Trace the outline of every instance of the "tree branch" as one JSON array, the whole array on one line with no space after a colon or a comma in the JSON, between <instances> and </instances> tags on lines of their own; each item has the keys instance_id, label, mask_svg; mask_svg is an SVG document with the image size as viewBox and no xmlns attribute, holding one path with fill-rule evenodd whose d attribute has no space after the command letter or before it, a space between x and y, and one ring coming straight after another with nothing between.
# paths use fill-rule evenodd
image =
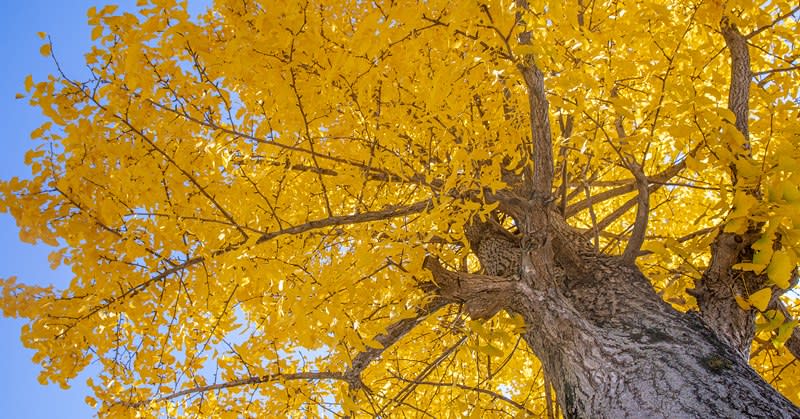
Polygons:
<instances>
[{"instance_id":1,"label":"tree branch","mask_svg":"<svg viewBox=\"0 0 800 419\"><path fill-rule=\"evenodd\" d=\"M641 166L634 161L630 161L628 165L629 169L634 175L638 192L637 199L637 211L634 225L631 237L628 241L622 257L623 261L630 263L634 262L644 241L648 223L649 211L649 192L648 181Z\"/></svg>"},{"instance_id":2,"label":"tree branch","mask_svg":"<svg viewBox=\"0 0 800 419\"><path fill-rule=\"evenodd\" d=\"M784 14L779 16L769 24L765 25L754 30L745 36L744 35L744 39L748 40L754 37L760 33L768 29L773 27L777 24L800 11L800 6L797 6L788 12Z\"/></svg>"},{"instance_id":3,"label":"tree branch","mask_svg":"<svg viewBox=\"0 0 800 419\"><path fill-rule=\"evenodd\" d=\"M736 118L735 125L737 129L744 137L745 142L742 146L749 151L749 100L751 72L750 67L750 57L746 39L739 31L735 24L731 23L727 17L723 17L721 24L721 31L731 56L731 78L729 88L728 109L732 111Z\"/></svg>"},{"instance_id":4,"label":"tree branch","mask_svg":"<svg viewBox=\"0 0 800 419\"><path fill-rule=\"evenodd\" d=\"M350 224L376 221L418 213L423 211L432 205L432 201L428 199L406 206L389 206L382 210L354 214L350 215L334 216L312 221L306 223L264 234L257 239L256 244L262 243L283 235L298 234L320 228Z\"/></svg>"},{"instance_id":5,"label":"tree branch","mask_svg":"<svg viewBox=\"0 0 800 419\"><path fill-rule=\"evenodd\" d=\"M356 355L352 360L351 365L344 374L350 383L360 383L360 374L375 360L381 356L385 349L393 345L431 314L445 306L449 303L446 299L436 297L425 306L419 309L416 317L403 319L387 327L386 332L372 339L381 344L382 348L370 348Z\"/></svg>"},{"instance_id":6,"label":"tree branch","mask_svg":"<svg viewBox=\"0 0 800 419\"><path fill-rule=\"evenodd\" d=\"M133 408L141 407L152 402L160 402L170 400L187 395L242 386L261 384L276 381L318 380L346 380L345 376L341 373L337 372L300 372L302 373L279 374L270 374L261 376L251 377L210 385L196 387L179 391L163 396L144 400L137 402L131 402L119 401L118 404Z\"/></svg>"},{"instance_id":7,"label":"tree branch","mask_svg":"<svg viewBox=\"0 0 800 419\"><path fill-rule=\"evenodd\" d=\"M401 405L409 395L411 395L416 385L415 383L424 379L437 367L466 341L468 336L464 335L456 342L445 350L435 359L429 364L408 384L399 391L398 391L394 397L381 407L379 414L375 417L385 417L384 413L386 409L393 404Z\"/></svg>"},{"instance_id":8,"label":"tree branch","mask_svg":"<svg viewBox=\"0 0 800 419\"><path fill-rule=\"evenodd\" d=\"M800 70L800 65L794 65L796 66L778 68L767 70L757 72L753 73L753 76L759 76L763 75L776 73L781 72L786 72Z\"/></svg>"},{"instance_id":9,"label":"tree branch","mask_svg":"<svg viewBox=\"0 0 800 419\"><path fill-rule=\"evenodd\" d=\"M407 383L413 384L418 386L423 385L442 387L454 387L487 395L493 398L498 399L520 410L525 411L528 415L537 416L537 414L527 408L524 404L517 402L512 399L490 390L478 387L475 387L453 382L452 383L412 380L404 378L405 377L396 376L396 378Z\"/></svg>"},{"instance_id":10,"label":"tree branch","mask_svg":"<svg viewBox=\"0 0 800 419\"><path fill-rule=\"evenodd\" d=\"M542 72L537 66L533 54L526 54L519 58L517 67L523 77L528 93L528 100L530 108L530 125L533 144L531 152L533 167L532 178L528 179L531 197L535 197L542 200L550 199L554 175L554 164L552 147L552 137L548 110L549 106L544 87L544 76ZM519 36L519 45L532 45L532 32L524 31ZM522 8L528 8L527 0L518 0L517 5ZM524 23L518 14L518 23Z\"/></svg>"},{"instance_id":11,"label":"tree branch","mask_svg":"<svg viewBox=\"0 0 800 419\"><path fill-rule=\"evenodd\" d=\"M633 191L637 189L636 179L634 178L629 184L605 191L599 194L592 196L591 200L588 199L569 206L566 210L566 216L570 217L586 209L591 205L596 204ZM669 180L681 173L686 166L686 157L668 167L661 172L653 176L647 178L648 183L660 185L665 183ZM705 143L701 142L685 156L690 157L694 157L700 149ZM650 189L650 194L654 191Z\"/></svg>"},{"instance_id":12,"label":"tree branch","mask_svg":"<svg viewBox=\"0 0 800 419\"><path fill-rule=\"evenodd\" d=\"M564 142L560 148L559 154L561 159L561 184L559 190L560 202L559 207L562 217L566 217L567 195L568 179L567 158L569 149L566 145L566 141L570 138L574 127L574 116L571 114L567 116L566 121L564 121L563 115L560 117L559 122L561 132L561 136Z\"/></svg>"},{"instance_id":13,"label":"tree branch","mask_svg":"<svg viewBox=\"0 0 800 419\"><path fill-rule=\"evenodd\" d=\"M622 216L629 210L637 204L639 200L638 196L630 199L618 207L608 215L597 223L596 230L602 231ZM648 186L648 194L652 194L663 185L656 184Z\"/></svg>"},{"instance_id":14,"label":"tree branch","mask_svg":"<svg viewBox=\"0 0 800 419\"><path fill-rule=\"evenodd\" d=\"M422 290L436 293L449 302L460 302L464 304L467 313L473 318L479 319L491 317L508 304L515 292L515 285L518 281L510 279L488 275L482 275L450 271L443 267L437 258L430 256L426 256L422 266L433 274L434 283L421 285Z\"/></svg>"},{"instance_id":15,"label":"tree branch","mask_svg":"<svg viewBox=\"0 0 800 419\"><path fill-rule=\"evenodd\" d=\"M425 200L406 206L389 206L382 210L349 215L330 217L312 221L261 235L256 241L257 245L281 236L293 234L299 234L321 228L350 224L362 223L382 220L422 212L431 205L432 200ZM205 257L197 256L178 265L174 266L127 290L120 295L106 298L104 302L94 307L81 317L76 319L74 324L56 336L61 337L76 324L81 321L89 318L112 305L116 302L137 294L151 285L187 268L205 262ZM241 248L245 243L241 243L211 252L213 256L219 256Z\"/></svg>"},{"instance_id":16,"label":"tree branch","mask_svg":"<svg viewBox=\"0 0 800 419\"><path fill-rule=\"evenodd\" d=\"M739 297L747 298L753 292L761 289L766 281L765 275L758 275L752 272L738 272L733 269L734 265L752 258L752 244L762 235L761 226L749 221L746 232L740 233L721 231L712 244L712 253L709 266L689 293L696 298L703 320L717 335L722 341L726 342L737 351L742 358L749 359L752 340L755 332L755 313L753 309L747 310L741 309L734 298ZM727 17L723 17L720 24L722 33L731 56L731 76L729 88L728 109L736 116L735 127L744 138L743 151L749 155L750 151L748 123L749 113L749 86L751 78L750 58L746 39ZM730 164L732 183L736 188L737 180L735 161ZM758 187L745 189L746 193L758 197ZM742 152L734 150L737 159L742 156Z\"/></svg>"}]
</instances>

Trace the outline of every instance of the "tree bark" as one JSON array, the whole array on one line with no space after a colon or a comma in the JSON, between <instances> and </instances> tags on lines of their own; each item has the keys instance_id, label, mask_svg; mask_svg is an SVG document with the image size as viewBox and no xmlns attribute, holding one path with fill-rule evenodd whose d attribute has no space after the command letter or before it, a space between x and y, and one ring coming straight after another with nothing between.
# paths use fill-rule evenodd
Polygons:
<instances>
[{"instance_id":1,"label":"tree bark","mask_svg":"<svg viewBox=\"0 0 800 419\"><path fill-rule=\"evenodd\" d=\"M585 261L586 277L570 279L567 291L538 292L524 288L517 298L515 311L522 315L530 326L524 338L540 359L555 388L559 403L568 417L646 417L650 418L717 417L787 418L800 416L800 411L762 379L732 347L720 341L695 314L677 312L662 301L636 267L621 264L618 258L599 258L594 261Z\"/></svg>"},{"instance_id":2,"label":"tree bark","mask_svg":"<svg viewBox=\"0 0 800 419\"><path fill-rule=\"evenodd\" d=\"M566 417L591 417L595 418L640 417L657 418L722 417L783 418L800 417L800 410L763 380L748 364L734 345L719 338L717 333L708 328L697 313L680 313L662 301L638 268L619 257L599 255L555 211L540 208L535 217L536 224L546 223L547 231L530 232L521 224L522 233L516 245L490 221L480 228L482 244L497 234L496 240L505 244L477 254L483 266L493 266L492 258L503 258L504 264L514 256L520 261L514 274L494 272L475 274L448 271L435 261L427 260L426 267L433 273L439 295L451 301L463 303L472 317L489 317L501 309L522 315L528 328L522 337L539 358ZM536 234L536 240L524 236Z\"/></svg>"}]
</instances>

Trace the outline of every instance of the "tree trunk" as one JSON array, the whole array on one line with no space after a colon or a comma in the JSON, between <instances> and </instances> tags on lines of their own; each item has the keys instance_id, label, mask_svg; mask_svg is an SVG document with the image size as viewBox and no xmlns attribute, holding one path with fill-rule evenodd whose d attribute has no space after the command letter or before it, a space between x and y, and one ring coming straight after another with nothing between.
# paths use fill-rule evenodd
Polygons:
<instances>
[{"instance_id":1,"label":"tree trunk","mask_svg":"<svg viewBox=\"0 0 800 419\"><path fill-rule=\"evenodd\" d=\"M715 417L789 418L800 417L800 410L761 378L734 347L708 328L699 313L683 313L675 310L661 299L638 268L620 257L600 255L555 213L543 209L529 212L528 221L520 226L521 235L515 240L495 222L474 220L466 234L483 267L484 274L469 274L445 270L436 260L426 260L426 267L435 275L437 292L447 300L461 302L472 317L490 317L502 308L523 316L527 329L523 337L540 360L566 417L637 417L658 418ZM518 211L518 220L527 217Z\"/></svg>"},{"instance_id":2,"label":"tree trunk","mask_svg":"<svg viewBox=\"0 0 800 419\"><path fill-rule=\"evenodd\" d=\"M620 265L616 258L604 258L586 263L587 276L573 281L565 294L553 289L543 293L529 290L519 294L517 310L531 327L523 337L540 359L547 375L555 386L558 399L566 417L646 417L650 418L717 417L787 418L800 417L800 410L766 383L731 347L723 343L692 313L680 313L663 303L636 267Z\"/></svg>"}]
</instances>

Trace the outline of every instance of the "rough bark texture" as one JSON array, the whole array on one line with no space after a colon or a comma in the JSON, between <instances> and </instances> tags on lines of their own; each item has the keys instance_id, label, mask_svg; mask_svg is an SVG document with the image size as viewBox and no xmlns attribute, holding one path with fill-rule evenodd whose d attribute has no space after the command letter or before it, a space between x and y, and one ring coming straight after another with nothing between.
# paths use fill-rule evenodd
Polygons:
<instances>
[{"instance_id":1,"label":"rough bark texture","mask_svg":"<svg viewBox=\"0 0 800 419\"><path fill-rule=\"evenodd\" d=\"M426 267L433 272L440 294L447 300L463 303L472 317L489 317L502 308L522 315L529 327L523 338L540 359L566 417L742 417L785 418L800 417L800 411L756 374L734 346L719 339L715 332L707 328L697 313L679 313L662 301L639 269L617 257L599 255L553 211L542 210L549 229L534 240L519 236L519 248L496 223L475 221L473 233L480 232L477 253L486 272L502 261L502 270L485 274L469 274L447 271L433 259L426 260ZM518 262L513 270L507 263L515 256ZM487 243L501 243L489 249Z\"/></svg>"},{"instance_id":2,"label":"rough bark texture","mask_svg":"<svg viewBox=\"0 0 800 419\"><path fill-rule=\"evenodd\" d=\"M712 245L712 259L708 268L691 292L697 300L704 322L715 330L719 338L733 347L744 360L748 360L755 330L755 313L754 309L744 310L735 302L736 295L746 298L752 292L763 288L766 279L764 275L758 276L751 272L735 271L731 266L742 261L751 260L753 252L750 246L761 236L759 230L753 230L742 235L730 233L720 233Z\"/></svg>"},{"instance_id":3,"label":"rough bark texture","mask_svg":"<svg viewBox=\"0 0 800 419\"><path fill-rule=\"evenodd\" d=\"M741 310L734 298L738 296L746 299L752 293L765 287L768 282L766 275L757 275L752 272L739 271L732 268L735 264L752 260L753 255L752 244L761 237L762 224L751 220L746 231L740 234L731 232L720 232L712 245L712 256L710 265L691 293L696 298L704 323L710 327L720 339L733 347L744 360L749 359L751 345L755 329L755 310ZM724 38L731 60L728 108L736 117L735 126L743 139L740 150L732 148L737 160L751 159L749 136L749 88L751 76L750 57L745 36L726 17L721 20L720 30ZM740 179L737 173L736 165L733 161L730 165L731 182L735 190L743 192L758 199L760 195L759 186L748 179Z\"/></svg>"}]
</instances>

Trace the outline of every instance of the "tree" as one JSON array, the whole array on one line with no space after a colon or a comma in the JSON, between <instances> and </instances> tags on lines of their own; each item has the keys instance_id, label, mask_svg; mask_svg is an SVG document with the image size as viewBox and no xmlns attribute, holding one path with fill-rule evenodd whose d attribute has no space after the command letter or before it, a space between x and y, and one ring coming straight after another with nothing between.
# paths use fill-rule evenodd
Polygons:
<instances>
[{"instance_id":1,"label":"tree","mask_svg":"<svg viewBox=\"0 0 800 419\"><path fill-rule=\"evenodd\" d=\"M799 417L800 386L796 286L800 242L799 55L796 48L800 8L782 0L756 5L742 0L673 1L321 1L287 2L220 0L202 16L190 19L183 3L172 0L142 1L136 15L109 6L87 12L96 46L85 58L93 77L81 82L60 71L43 81L25 80L27 94L50 120L32 134L38 145L25 157L33 176L2 182L0 208L15 215L23 240L54 245L51 262L70 264L75 278L59 289L2 280L4 315L29 319L21 338L42 368L40 380L65 385L91 362L102 366L88 402L103 415L232 416L386 416L745 417ZM49 40L41 49L58 64Z\"/></svg>"}]
</instances>

